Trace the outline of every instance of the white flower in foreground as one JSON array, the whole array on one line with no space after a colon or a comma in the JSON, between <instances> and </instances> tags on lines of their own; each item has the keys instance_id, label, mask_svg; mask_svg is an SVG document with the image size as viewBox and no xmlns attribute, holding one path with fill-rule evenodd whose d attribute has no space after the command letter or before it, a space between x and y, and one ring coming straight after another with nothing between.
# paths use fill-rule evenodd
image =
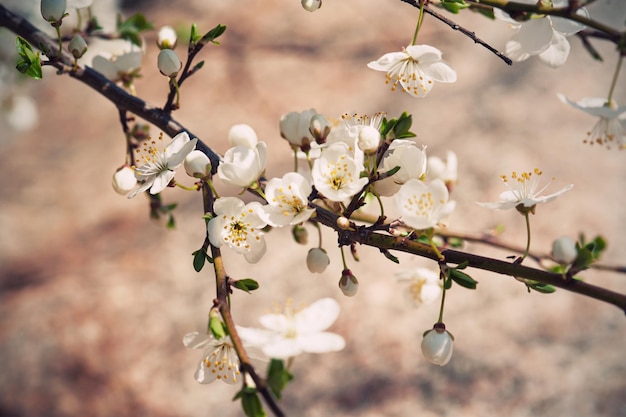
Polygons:
<instances>
[{"instance_id":1,"label":"white flower in foreground","mask_svg":"<svg viewBox=\"0 0 626 417\"><path fill-rule=\"evenodd\" d=\"M383 160L383 172L388 171L398 166L401 168L394 174L391 177L395 183L400 185L405 183L411 179L418 179L422 180L426 177L427 167L427 156L425 147L418 147L416 143L411 140L397 139L390 144L386 157Z\"/></svg>"},{"instance_id":2,"label":"white flower in foreground","mask_svg":"<svg viewBox=\"0 0 626 417\"><path fill-rule=\"evenodd\" d=\"M442 366L446 365L451 359L453 352L453 338L451 334L447 332L443 323L436 323L433 328L425 333L422 340L421 347L422 352L425 358L430 362L437 365Z\"/></svg>"},{"instance_id":3,"label":"white flower in foreground","mask_svg":"<svg viewBox=\"0 0 626 417\"><path fill-rule=\"evenodd\" d=\"M542 62L551 67L555 68L563 65L566 61L570 51L570 45L566 38L584 29L584 25L564 18L549 16L535 16L523 22L519 22L513 19L508 14L494 7L494 17L509 23L517 32L506 45L506 54L515 61L523 61L536 54ZM568 6L568 0L553 0L553 8L564 7ZM518 0L518 2L526 4L536 4L537 0ZM583 7L576 13L588 17L587 11Z\"/></svg>"},{"instance_id":4,"label":"white flower in foreground","mask_svg":"<svg viewBox=\"0 0 626 417\"><path fill-rule=\"evenodd\" d=\"M250 148L255 148L258 143L258 138L256 133L252 127L246 124L234 124L230 129L228 135L228 141L231 147L240 146L244 146Z\"/></svg>"},{"instance_id":5,"label":"white flower in foreground","mask_svg":"<svg viewBox=\"0 0 626 417\"><path fill-rule=\"evenodd\" d=\"M429 304L435 301L441 297L442 293L441 281L438 272L425 268L416 268L412 270L401 271L395 274L395 277L398 282L407 282L409 285L406 293L410 302L414 307L418 307L424 304Z\"/></svg>"},{"instance_id":6,"label":"white flower in foreground","mask_svg":"<svg viewBox=\"0 0 626 417\"><path fill-rule=\"evenodd\" d=\"M276 227L299 224L309 219L315 210L308 207L308 197L311 193L312 187L308 180L300 174L295 172L286 173L282 178L273 178L269 180L265 188L265 194L268 204L260 214L263 219L270 225Z\"/></svg>"},{"instance_id":7,"label":"white flower in foreground","mask_svg":"<svg viewBox=\"0 0 626 417\"><path fill-rule=\"evenodd\" d=\"M367 66L374 70L387 72L387 83L392 83L392 92L396 89L399 82L404 91L414 97L425 97L433 87L435 81L447 83L455 82L457 78L456 72L443 60L441 51L429 45L410 45L401 52L387 53L377 60L370 62Z\"/></svg>"},{"instance_id":8,"label":"white flower in foreground","mask_svg":"<svg viewBox=\"0 0 626 417\"><path fill-rule=\"evenodd\" d=\"M312 108L301 112L290 112L282 115L279 124L281 136L289 142L292 147L297 148L302 148L306 150L315 139L310 131L311 123L314 117L319 114Z\"/></svg>"},{"instance_id":9,"label":"white flower in foreground","mask_svg":"<svg viewBox=\"0 0 626 417\"><path fill-rule=\"evenodd\" d=\"M330 298L323 298L299 311L295 311L291 303L287 303L283 314L269 314L261 316L259 320L264 329L247 328L238 326L237 330L245 345L260 347L263 353L270 358L285 359L296 356L301 353L322 353L340 351L346 346L343 338L336 334L324 331L334 323L338 316L340 308L337 302Z\"/></svg>"},{"instance_id":10,"label":"white flower in foreground","mask_svg":"<svg viewBox=\"0 0 626 417\"><path fill-rule=\"evenodd\" d=\"M571 105L573 107L586 113L599 118L591 131L587 133L588 139L584 142L590 144L609 145L615 143L621 148L626 147L626 106L618 106L615 101L608 103L606 99L600 98L584 98L577 102L569 99L561 94L557 94L558 98L564 103Z\"/></svg>"},{"instance_id":11,"label":"white flower in foreground","mask_svg":"<svg viewBox=\"0 0 626 417\"><path fill-rule=\"evenodd\" d=\"M112 185L114 189L118 194L122 195L126 195L134 189L137 183L135 172L131 167L126 165L119 168L113 176L112 181Z\"/></svg>"},{"instance_id":12,"label":"white flower in foreground","mask_svg":"<svg viewBox=\"0 0 626 417\"><path fill-rule=\"evenodd\" d=\"M256 182L263 173L265 169L266 159L266 146L265 142L258 142L255 147L241 146L236 146L227 150L224 156L223 161L219 164L217 172L220 179L229 184L238 187L247 188Z\"/></svg>"},{"instance_id":13,"label":"white flower in foreground","mask_svg":"<svg viewBox=\"0 0 626 417\"><path fill-rule=\"evenodd\" d=\"M578 253L576 246L576 243L569 237L565 236L554 240L552 248L552 257L558 262L563 265L567 265L572 263L577 257Z\"/></svg>"},{"instance_id":14,"label":"white flower in foreground","mask_svg":"<svg viewBox=\"0 0 626 417\"><path fill-rule=\"evenodd\" d=\"M448 151L446 160L445 161L438 157L434 156L428 158L428 178L431 180L439 178L445 182L449 190L456 182L458 178L458 162L456 154L452 151Z\"/></svg>"},{"instance_id":15,"label":"white flower in foreground","mask_svg":"<svg viewBox=\"0 0 626 417\"><path fill-rule=\"evenodd\" d=\"M135 174L138 180L144 182L139 188L129 194L127 198L132 198L139 193L150 189L151 194L157 194L167 187L170 182L175 176L174 170L183 164L185 157L196 148L197 139L190 140L189 135L185 132L181 132L175 136L169 144L162 148L162 142L163 134L160 135L158 141L150 140L144 142L142 148L137 150L137 156Z\"/></svg>"},{"instance_id":16,"label":"white flower in foreground","mask_svg":"<svg viewBox=\"0 0 626 417\"><path fill-rule=\"evenodd\" d=\"M259 202L253 202L246 204L237 197L223 197L215 200L214 207L215 217L210 220L207 226L210 243L219 248L225 244L239 253L250 263L257 263L266 252L266 245L261 228L266 227L266 222L259 215L263 208Z\"/></svg>"},{"instance_id":17,"label":"white flower in foreground","mask_svg":"<svg viewBox=\"0 0 626 417\"><path fill-rule=\"evenodd\" d=\"M220 339L216 339L211 335L200 334L199 332L192 332L185 335L183 339L183 343L185 347L195 349L205 349L204 357L202 358L194 375L196 381L202 384L208 384L216 380L220 380L228 384L233 384L237 382L240 374L239 367L240 363L233 346L232 342L228 336Z\"/></svg>"},{"instance_id":18,"label":"white flower in foreground","mask_svg":"<svg viewBox=\"0 0 626 417\"><path fill-rule=\"evenodd\" d=\"M301 0L301 4L304 9L310 12L313 12L319 9L322 5L322 0Z\"/></svg>"},{"instance_id":19,"label":"white flower in foreground","mask_svg":"<svg viewBox=\"0 0 626 417\"><path fill-rule=\"evenodd\" d=\"M342 142L348 145L351 154L358 163L363 163L365 158L363 150L359 145L359 137L362 130L367 127L379 131L386 113L382 112L377 112L371 116L365 115L361 115L357 113L351 114L345 113L341 115L339 123L335 123L327 137L326 145L329 146L336 143Z\"/></svg>"},{"instance_id":20,"label":"white flower in foreground","mask_svg":"<svg viewBox=\"0 0 626 417\"><path fill-rule=\"evenodd\" d=\"M143 52L135 50L118 56L114 56L107 57L103 55L98 55L93 58L92 65L93 69L103 74L105 77L114 82L123 81L131 77L134 72L140 68Z\"/></svg>"},{"instance_id":21,"label":"white flower in foreground","mask_svg":"<svg viewBox=\"0 0 626 417\"><path fill-rule=\"evenodd\" d=\"M408 226L416 230L423 230L437 226L440 220L446 217L451 213L455 206L455 201L448 201L449 193L443 181L438 179L431 181L428 185L417 179L411 179L403 185L394 197L394 201L401 214L401 220Z\"/></svg>"},{"instance_id":22,"label":"white flower in foreground","mask_svg":"<svg viewBox=\"0 0 626 417\"><path fill-rule=\"evenodd\" d=\"M534 209L537 204L550 202L573 187L573 184L568 185L557 192L544 196L539 195L548 187L550 183L538 189L538 180L543 172L536 168L533 172L522 172L520 175L513 171L510 178L505 175L500 175L508 190L500 194L500 201L496 202L482 203L476 203L483 207L495 210L506 210L514 208L523 213L529 211L534 214Z\"/></svg>"},{"instance_id":23,"label":"white flower in foreground","mask_svg":"<svg viewBox=\"0 0 626 417\"><path fill-rule=\"evenodd\" d=\"M331 145L323 150L319 158L314 163L312 173L313 181L315 186L318 191L331 201L340 202L346 201L360 191L367 184L368 180L366 177L360 178L360 174L364 169L363 164L356 161L351 155L348 145L342 142Z\"/></svg>"},{"instance_id":24,"label":"white flower in foreground","mask_svg":"<svg viewBox=\"0 0 626 417\"><path fill-rule=\"evenodd\" d=\"M381 141L381 135L378 129L371 126L363 126L359 133L358 138L357 144L360 149L368 155L372 155L376 153L380 145Z\"/></svg>"}]
</instances>

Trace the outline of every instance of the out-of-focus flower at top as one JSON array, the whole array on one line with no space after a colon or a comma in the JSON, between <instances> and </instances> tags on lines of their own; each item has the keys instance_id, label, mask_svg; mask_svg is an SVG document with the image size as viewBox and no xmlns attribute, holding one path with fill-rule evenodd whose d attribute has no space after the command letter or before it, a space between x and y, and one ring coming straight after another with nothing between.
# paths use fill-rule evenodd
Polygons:
<instances>
[{"instance_id":1,"label":"out-of-focus flower at top","mask_svg":"<svg viewBox=\"0 0 626 417\"><path fill-rule=\"evenodd\" d=\"M295 310L289 301L286 306L283 313L262 315L259 320L264 329L249 328L237 326L237 330L245 345L259 347L268 358L285 359L304 353L322 353L339 351L345 347L345 341L340 335L324 331L337 320L340 309L339 304L331 298L323 298L300 310Z\"/></svg>"},{"instance_id":2,"label":"out-of-focus flower at top","mask_svg":"<svg viewBox=\"0 0 626 417\"><path fill-rule=\"evenodd\" d=\"M266 245L262 228L266 226L266 222L261 218L260 213L263 209L260 203L254 202L246 204L237 197L223 197L215 200L214 207L215 216L209 222L207 227L210 243L219 248L225 244L244 256L247 262L256 263L262 258L266 251Z\"/></svg>"},{"instance_id":3,"label":"out-of-focus flower at top","mask_svg":"<svg viewBox=\"0 0 626 417\"><path fill-rule=\"evenodd\" d=\"M361 190L368 183L368 177L361 178L360 173L364 170L364 166L352 157L349 147L344 142L339 142L331 145L323 150L319 158L314 163L312 173L314 185L318 191L331 201L340 202L344 202L349 199Z\"/></svg>"},{"instance_id":4,"label":"out-of-focus flower at top","mask_svg":"<svg viewBox=\"0 0 626 417\"><path fill-rule=\"evenodd\" d=\"M427 184L417 179L411 179L402 185L399 191L395 194L394 199L395 204L401 214L401 220L408 226L416 230L422 230L434 227L454 210L455 205L455 201L448 201L449 197L449 192L442 180L436 179Z\"/></svg>"},{"instance_id":5,"label":"out-of-focus flower at top","mask_svg":"<svg viewBox=\"0 0 626 417\"><path fill-rule=\"evenodd\" d=\"M521 62L536 54L545 65L555 68L565 64L570 51L570 45L565 37L575 34L586 27L582 24L563 18L551 16L535 16L523 22L516 21L500 9L494 8L495 17L508 23L514 28L518 30L506 44L506 54L512 59ZM556 8L568 6L568 0L553 0L552 5ZM536 4L538 0L516 0L520 3L529 4ZM588 12L583 8L579 8L577 13L588 18Z\"/></svg>"},{"instance_id":6,"label":"out-of-focus flower at top","mask_svg":"<svg viewBox=\"0 0 626 417\"><path fill-rule=\"evenodd\" d=\"M157 44L160 49L174 49L176 45L177 41L177 35L175 30L170 26L163 26L158 33L157 40Z\"/></svg>"},{"instance_id":7,"label":"out-of-focus flower at top","mask_svg":"<svg viewBox=\"0 0 626 417\"><path fill-rule=\"evenodd\" d=\"M399 83L403 90L414 97L425 97L433 87L435 81L446 83L456 82L457 76L456 71L443 61L441 51L434 47L427 45L411 45L399 52L387 53L376 61L371 61L367 66L372 69L386 72L387 83L392 83L392 92L396 89Z\"/></svg>"},{"instance_id":8,"label":"out-of-focus flower at top","mask_svg":"<svg viewBox=\"0 0 626 417\"><path fill-rule=\"evenodd\" d=\"M151 194L157 194L167 187L170 182L175 176L174 170L183 164L186 156L195 149L197 138L191 140L186 132L181 132L174 137L163 149L162 144L162 133L159 137L158 141L153 140L149 140L143 143L143 147L137 150L137 166L135 169L135 174L138 180L144 182L139 188L129 194L127 198L132 198L139 193L150 189Z\"/></svg>"},{"instance_id":9,"label":"out-of-focus flower at top","mask_svg":"<svg viewBox=\"0 0 626 417\"><path fill-rule=\"evenodd\" d=\"M414 307L418 307L424 304L429 304L440 298L442 293L441 281L438 272L425 268L414 268L416 269L401 271L395 274L395 279L400 282L409 284L406 294L408 299Z\"/></svg>"},{"instance_id":10,"label":"out-of-focus flower at top","mask_svg":"<svg viewBox=\"0 0 626 417\"><path fill-rule=\"evenodd\" d=\"M285 174L282 178L273 178L269 180L265 188L265 194L268 204L260 214L267 224L276 227L284 226L289 224L293 225L301 223L309 219L315 210L308 207L308 197L311 193L312 187L308 180L300 174L295 172L290 172Z\"/></svg>"},{"instance_id":11,"label":"out-of-focus flower at top","mask_svg":"<svg viewBox=\"0 0 626 417\"><path fill-rule=\"evenodd\" d=\"M185 335L183 339L183 343L185 347L195 349L205 349L204 355L199 364L194 376L197 382L204 384L208 384L216 380L220 380L228 384L234 384L238 382L238 378L240 374L239 368L240 362L229 335L218 340L212 335L201 334L198 332L192 332Z\"/></svg>"},{"instance_id":12,"label":"out-of-focus flower at top","mask_svg":"<svg viewBox=\"0 0 626 417\"><path fill-rule=\"evenodd\" d=\"M575 108L593 116L598 117L598 120L592 129L587 134L588 138L584 142L592 145L596 144L609 146L616 143L620 148L626 147L626 106L618 106L615 101L607 102L607 100L602 98L585 98L576 102L567 98L563 94L558 94L558 98L564 103L568 104Z\"/></svg>"},{"instance_id":13,"label":"out-of-focus flower at top","mask_svg":"<svg viewBox=\"0 0 626 417\"><path fill-rule=\"evenodd\" d=\"M458 162L456 154L452 151L448 151L446 160L445 161L438 157L434 156L428 158L428 178L431 180L439 178L439 179L443 180L450 191L455 183L457 182L458 176Z\"/></svg>"},{"instance_id":14,"label":"out-of-focus flower at top","mask_svg":"<svg viewBox=\"0 0 626 417\"><path fill-rule=\"evenodd\" d=\"M255 147L240 146L236 146L227 150L223 157L223 161L219 164L217 172L220 179L227 183L237 187L247 188L256 183L265 170L266 158L266 146L265 142L258 142Z\"/></svg>"},{"instance_id":15,"label":"out-of-focus flower at top","mask_svg":"<svg viewBox=\"0 0 626 417\"><path fill-rule=\"evenodd\" d=\"M495 210L505 210L515 208L523 214L530 212L534 214L535 206L540 203L546 203L555 199L572 188L574 184L570 184L556 192L545 196L539 195L551 184L549 183L538 189L538 181L543 172L536 168L531 172L523 172L520 174L514 171L511 176L501 175L501 178L508 189L500 194L500 201L496 202L480 203L476 203L483 207Z\"/></svg>"},{"instance_id":16,"label":"out-of-focus flower at top","mask_svg":"<svg viewBox=\"0 0 626 417\"><path fill-rule=\"evenodd\" d=\"M35 100L29 96L17 94L11 94L3 100L0 100L0 114L6 121L9 127L17 132L25 132L37 126L39 122L39 114ZM0 88L5 88L4 87L0 81Z\"/></svg>"}]
</instances>

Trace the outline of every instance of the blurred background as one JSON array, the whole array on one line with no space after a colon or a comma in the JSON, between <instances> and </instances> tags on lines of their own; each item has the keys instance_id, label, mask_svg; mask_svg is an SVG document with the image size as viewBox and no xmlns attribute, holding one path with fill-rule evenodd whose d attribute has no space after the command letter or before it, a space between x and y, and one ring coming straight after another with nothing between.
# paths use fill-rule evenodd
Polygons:
<instances>
[{"instance_id":1,"label":"blurred background","mask_svg":"<svg viewBox=\"0 0 626 417\"><path fill-rule=\"evenodd\" d=\"M149 219L148 199L140 195L131 201L114 193L110 177L124 161L125 143L115 107L98 93L68 77L46 70L42 81L22 80L17 91L5 80L2 98L24 94L35 99L38 123L22 127L3 117L0 132L0 355L0 416L242 416L240 406L230 401L239 388L216 383L204 387L192 378L201 353L183 348L183 334L204 328L215 291L211 268L195 273L190 254L201 245L205 234L200 195L170 188L162 194L166 203L177 202L175 231ZM125 17L141 10L156 28L169 24L183 31L194 21L203 32L220 23L229 26L219 46L208 46L200 55L206 66L182 86L182 107L174 117L221 154L227 149L227 132L234 123L249 123L269 148L267 177L280 176L292 167L289 147L279 134L278 121L283 113L312 108L334 119L344 112L367 114L382 111L395 118L403 111L412 112L417 143L427 145L429 155L442 156L452 149L459 157L459 182L452 195L458 206L448 221L450 231L479 234L505 224L502 240L522 247L525 243L525 221L516 211L490 212L473 202L495 200L503 187L498 175L541 168L553 191L572 182L575 188L552 203L540 207L532 218L533 252L548 253L554 238L603 235L610 243L602 263L622 264L626 261L624 153L581 143L596 120L557 101L557 92L574 99L607 94L617 57L610 44L596 43L605 63L593 61L573 36L569 61L559 70L547 68L535 58L509 66L459 33L426 15L418 42L436 46L459 75L456 84L437 84L424 101L388 89L384 74L367 69L366 63L410 43L418 11L398 0L327 0L315 14L304 11L297 0L195 1L129 1L118 6ZM335 235L324 233L324 245L333 260L324 274L310 274L303 261L317 234L311 228L309 245L295 245L288 230L275 230L267 235L268 254L254 267L226 249L225 260L229 276L259 280L261 287L253 296L238 291L232 297L235 321L244 326L257 326L257 317L290 298L297 304L309 304L322 297L336 298L343 311L331 330L344 336L348 346L339 353L299 356L293 366L294 381L286 388L282 405L289 416L626 416L625 318L619 309L563 290L549 296L530 292L516 280L482 271L468 271L479 283L476 292L454 287L447 295L445 323L456 339L454 357L446 367L431 366L420 354L421 335L437 320L438 304L414 309L405 302L404 287L393 280L395 271L436 265L426 260L401 254L399 266L391 263L372 248L358 248L362 261L349 263L360 282L359 294L346 299L336 286L342 269ZM136 84L138 96L160 107L165 101L168 83L156 68L156 31L147 33L142 77ZM513 31L505 24L467 13L449 17L501 50ZM626 276L590 270L583 275L587 281L626 293ZM112 25L118 4L95 0L100 21ZM465 250L504 259L513 253L467 244ZM2 28L2 57L8 62L15 38ZM33 20L39 20L39 1L23 2ZM614 99L626 104L623 70ZM26 122L33 108L25 106L14 119ZM176 52L183 57L187 44L181 39Z\"/></svg>"}]
</instances>

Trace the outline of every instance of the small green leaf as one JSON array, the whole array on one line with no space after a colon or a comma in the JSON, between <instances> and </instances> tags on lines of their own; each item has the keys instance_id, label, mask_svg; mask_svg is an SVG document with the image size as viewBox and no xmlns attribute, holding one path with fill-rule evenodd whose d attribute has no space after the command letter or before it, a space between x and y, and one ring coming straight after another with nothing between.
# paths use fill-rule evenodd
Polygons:
<instances>
[{"instance_id":1,"label":"small green leaf","mask_svg":"<svg viewBox=\"0 0 626 417\"><path fill-rule=\"evenodd\" d=\"M153 29L153 25L140 13L136 13L136 14L123 21L118 20L117 26L117 30L122 38L130 41L138 46L141 46L142 42L139 34L143 31Z\"/></svg>"},{"instance_id":2,"label":"small green leaf","mask_svg":"<svg viewBox=\"0 0 626 417\"><path fill-rule=\"evenodd\" d=\"M253 279L247 278L243 279L234 281L233 286L238 289L242 290L248 293L255 290L259 288L259 286L258 282Z\"/></svg>"},{"instance_id":3,"label":"small green leaf","mask_svg":"<svg viewBox=\"0 0 626 417\"><path fill-rule=\"evenodd\" d=\"M406 135L411 133L412 134L409 130L412 124L412 115L408 114L407 112L403 112L399 118L393 129L396 138L407 137Z\"/></svg>"},{"instance_id":4,"label":"small green leaf","mask_svg":"<svg viewBox=\"0 0 626 417\"><path fill-rule=\"evenodd\" d=\"M477 284L478 282L476 281L467 274L458 270L455 268L450 268L450 278L455 282L461 286L465 288L472 289L476 289Z\"/></svg>"},{"instance_id":5,"label":"small green leaf","mask_svg":"<svg viewBox=\"0 0 626 417\"><path fill-rule=\"evenodd\" d=\"M16 39L16 49L19 56L19 59L16 65L16 69L20 72L34 79L42 79L42 70L39 52L35 52L30 44L22 37L18 36Z\"/></svg>"},{"instance_id":6,"label":"small green leaf","mask_svg":"<svg viewBox=\"0 0 626 417\"><path fill-rule=\"evenodd\" d=\"M286 387L287 383L293 379L293 375L289 373L287 369L284 366L284 361L276 359L271 359L268 369L267 380L268 385L270 389L279 401L283 390Z\"/></svg>"},{"instance_id":7,"label":"small green leaf","mask_svg":"<svg viewBox=\"0 0 626 417\"><path fill-rule=\"evenodd\" d=\"M549 284L540 283L528 280L526 284L528 288L538 292L541 293L548 294L553 293L557 290L556 289L555 287Z\"/></svg>"},{"instance_id":8,"label":"small green leaf","mask_svg":"<svg viewBox=\"0 0 626 417\"><path fill-rule=\"evenodd\" d=\"M194 22L191 27L190 36L190 44L195 44L201 39L201 35L198 32L197 26Z\"/></svg>"},{"instance_id":9,"label":"small green leaf","mask_svg":"<svg viewBox=\"0 0 626 417\"><path fill-rule=\"evenodd\" d=\"M235 396L232 400L241 399L242 405L244 412L247 417L266 417L266 414L258 397L256 389L248 386L244 386Z\"/></svg>"},{"instance_id":10,"label":"small green leaf","mask_svg":"<svg viewBox=\"0 0 626 417\"><path fill-rule=\"evenodd\" d=\"M395 256L391 254L388 250L384 249L380 249L380 252L388 259L397 264L399 264L399 259Z\"/></svg>"},{"instance_id":11,"label":"small green leaf","mask_svg":"<svg viewBox=\"0 0 626 417\"><path fill-rule=\"evenodd\" d=\"M166 227L169 229L175 229L176 224L175 223L175 219L173 215L171 214L170 213Z\"/></svg>"},{"instance_id":12,"label":"small green leaf","mask_svg":"<svg viewBox=\"0 0 626 417\"><path fill-rule=\"evenodd\" d=\"M194 270L199 273L202 269L205 263L207 256L207 255L203 248L202 248L193 252L193 264Z\"/></svg>"},{"instance_id":13,"label":"small green leaf","mask_svg":"<svg viewBox=\"0 0 626 417\"><path fill-rule=\"evenodd\" d=\"M448 11L455 14L458 14L460 10L465 9L469 7L470 6L463 1L465 0L441 0L441 6Z\"/></svg>"},{"instance_id":14,"label":"small green leaf","mask_svg":"<svg viewBox=\"0 0 626 417\"><path fill-rule=\"evenodd\" d=\"M215 41L215 39L216 39L222 35L226 30L227 26L219 24L217 26L212 29L208 32L201 38L200 43L206 43L210 42L219 45L219 42Z\"/></svg>"}]
</instances>

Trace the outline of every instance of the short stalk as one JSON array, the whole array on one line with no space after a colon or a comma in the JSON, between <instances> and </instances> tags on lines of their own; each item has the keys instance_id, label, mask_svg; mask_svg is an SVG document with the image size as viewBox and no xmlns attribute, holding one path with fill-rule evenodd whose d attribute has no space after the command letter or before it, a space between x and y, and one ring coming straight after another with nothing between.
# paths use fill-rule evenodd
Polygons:
<instances>
[{"instance_id":1,"label":"short stalk","mask_svg":"<svg viewBox=\"0 0 626 417\"><path fill-rule=\"evenodd\" d=\"M525 250L522 256L519 260L519 263L523 262L524 259L529 255L530 249L531 236L530 221L529 214L527 211L524 215L526 224L527 238L527 242Z\"/></svg>"},{"instance_id":2,"label":"short stalk","mask_svg":"<svg viewBox=\"0 0 626 417\"><path fill-rule=\"evenodd\" d=\"M613 76L612 81L607 99L608 105L610 106L619 75L621 70L622 62L624 58L620 52L618 59L618 60L615 71Z\"/></svg>"}]
</instances>

